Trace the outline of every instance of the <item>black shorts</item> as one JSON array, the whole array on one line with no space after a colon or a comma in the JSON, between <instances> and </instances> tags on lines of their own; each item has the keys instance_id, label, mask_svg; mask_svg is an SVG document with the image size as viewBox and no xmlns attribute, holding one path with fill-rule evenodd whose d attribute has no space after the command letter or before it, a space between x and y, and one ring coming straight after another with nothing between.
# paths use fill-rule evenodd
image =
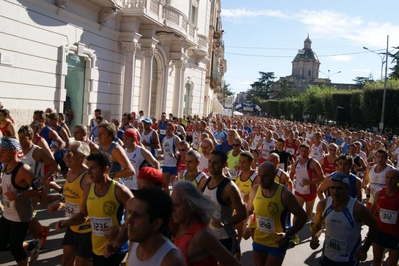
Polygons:
<instances>
[{"instance_id":1,"label":"black shorts","mask_svg":"<svg viewBox=\"0 0 399 266\"><path fill-rule=\"evenodd\" d=\"M383 247L397 251L399 250L399 237L397 236L392 235L379 231L378 230L376 238L374 239L374 243L375 243Z\"/></svg>"},{"instance_id":2,"label":"black shorts","mask_svg":"<svg viewBox=\"0 0 399 266\"><path fill-rule=\"evenodd\" d=\"M64 236L62 243L62 245L71 246L77 247L76 248L76 255L83 258L91 258L93 257L92 248L91 236L91 232L85 233L77 233L73 231L68 227Z\"/></svg>"},{"instance_id":3,"label":"black shorts","mask_svg":"<svg viewBox=\"0 0 399 266\"><path fill-rule=\"evenodd\" d=\"M65 163L62 157L58 157L60 158L55 158L55 160L60 167L61 168L61 172L62 174L66 174L68 172L68 168Z\"/></svg>"},{"instance_id":4,"label":"black shorts","mask_svg":"<svg viewBox=\"0 0 399 266\"><path fill-rule=\"evenodd\" d=\"M225 239L219 239L219 242L233 255L238 252L240 251L240 247L236 236Z\"/></svg>"}]
</instances>

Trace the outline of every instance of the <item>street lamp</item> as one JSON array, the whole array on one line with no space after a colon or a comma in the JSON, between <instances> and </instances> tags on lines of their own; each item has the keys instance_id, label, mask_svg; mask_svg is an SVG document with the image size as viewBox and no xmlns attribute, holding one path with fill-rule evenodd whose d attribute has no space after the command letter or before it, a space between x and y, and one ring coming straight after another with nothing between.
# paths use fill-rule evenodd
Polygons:
<instances>
[{"instance_id":1,"label":"street lamp","mask_svg":"<svg viewBox=\"0 0 399 266\"><path fill-rule=\"evenodd\" d=\"M364 49L377 55L381 58L382 63L381 64L381 80L383 80L383 69L384 63L387 61L384 61L384 55L383 57L382 53L379 53L375 52L375 51L363 46L363 50Z\"/></svg>"},{"instance_id":2,"label":"street lamp","mask_svg":"<svg viewBox=\"0 0 399 266\"><path fill-rule=\"evenodd\" d=\"M328 70L328 74L325 73L321 71L318 71L328 77L329 80L331 76L341 73L341 71L338 71L332 74L330 74L330 70Z\"/></svg>"},{"instance_id":3,"label":"street lamp","mask_svg":"<svg viewBox=\"0 0 399 266\"><path fill-rule=\"evenodd\" d=\"M382 105L381 118L379 126L381 135L383 134L384 124L384 114L385 110L386 94L387 74L387 70L388 66L387 62L388 58L388 51L389 39L389 35L387 35L387 43L385 57L385 62L382 55L371 50L366 47L363 47L363 49L367 50L376 54L380 57L382 61L381 70L381 81L382 79L382 75L384 62L385 64L385 76L384 81L383 100Z\"/></svg>"}]
</instances>

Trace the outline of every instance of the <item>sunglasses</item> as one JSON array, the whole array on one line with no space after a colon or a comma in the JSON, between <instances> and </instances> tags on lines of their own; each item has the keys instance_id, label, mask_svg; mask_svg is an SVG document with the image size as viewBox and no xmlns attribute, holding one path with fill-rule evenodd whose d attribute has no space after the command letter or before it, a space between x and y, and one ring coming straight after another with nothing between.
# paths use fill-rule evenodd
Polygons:
<instances>
[{"instance_id":1,"label":"sunglasses","mask_svg":"<svg viewBox=\"0 0 399 266\"><path fill-rule=\"evenodd\" d=\"M67 150L65 154L66 157L67 155L72 157L72 156L76 155L74 154L76 153L71 150Z\"/></svg>"},{"instance_id":2,"label":"sunglasses","mask_svg":"<svg viewBox=\"0 0 399 266\"><path fill-rule=\"evenodd\" d=\"M232 144L232 146L237 147L241 145L242 144Z\"/></svg>"},{"instance_id":3,"label":"sunglasses","mask_svg":"<svg viewBox=\"0 0 399 266\"><path fill-rule=\"evenodd\" d=\"M178 151L183 152L187 151L187 149L178 149Z\"/></svg>"}]
</instances>

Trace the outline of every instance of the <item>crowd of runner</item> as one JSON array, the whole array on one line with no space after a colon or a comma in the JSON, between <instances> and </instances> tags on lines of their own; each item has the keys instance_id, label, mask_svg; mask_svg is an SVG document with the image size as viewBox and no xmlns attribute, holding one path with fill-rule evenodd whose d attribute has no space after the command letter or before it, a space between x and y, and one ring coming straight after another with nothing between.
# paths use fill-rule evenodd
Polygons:
<instances>
[{"instance_id":1,"label":"crowd of runner","mask_svg":"<svg viewBox=\"0 0 399 266\"><path fill-rule=\"evenodd\" d=\"M58 221L53 229L64 229L62 265L120 265L128 253L127 265L240 265L240 241L252 238L255 265L282 265L287 250L301 243L297 233L306 225L311 230L310 249L319 248L319 235L324 234L323 252L320 261L320 265L356 265L367 258L367 251L373 247L373 265L382 265L387 250L386 266L397 265L399 258L399 141L397 137L316 124L248 116L229 117L220 115L201 118L197 115L179 118L162 112L160 119L146 117L143 111L123 114L122 118L106 121L100 109L96 109L89 125L77 125L70 129L65 123L63 114L51 109L34 111L31 124L17 127L10 112L0 105L0 162L2 166L0 192L2 196L0 227L0 251L10 251L18 265L26 265L38 259L40 249L44 247L50 228L42 225L35 215L36 204L46 205L49 213L65 211L65 219ZM360 232L362 226L368 230L367 237L362 240ZM53 180L58 177L64 177L63 187ZM314 213L315 198L319 199Z\"/></svg>"}]
</instances>

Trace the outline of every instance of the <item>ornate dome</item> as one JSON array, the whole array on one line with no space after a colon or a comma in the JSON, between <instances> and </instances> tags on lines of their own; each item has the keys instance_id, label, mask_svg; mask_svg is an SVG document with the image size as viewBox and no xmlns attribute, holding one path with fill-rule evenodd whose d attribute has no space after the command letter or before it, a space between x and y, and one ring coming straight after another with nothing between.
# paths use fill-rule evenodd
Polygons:
<instances>
[{"instance_id":1,"label":"ornate dome","mask_svg":"<svg viewBox=\"0 0 399 266\"><path fill-rule=\"evenodd\" d=\"M309 35L308 35L304 42L304 48L300 50L298 50L298 53L294 59L294 61L305 60L312 60L319 61L319 59L315 52L311 49L311 40L309 39Z\"/></svg>"}]
</instances>

